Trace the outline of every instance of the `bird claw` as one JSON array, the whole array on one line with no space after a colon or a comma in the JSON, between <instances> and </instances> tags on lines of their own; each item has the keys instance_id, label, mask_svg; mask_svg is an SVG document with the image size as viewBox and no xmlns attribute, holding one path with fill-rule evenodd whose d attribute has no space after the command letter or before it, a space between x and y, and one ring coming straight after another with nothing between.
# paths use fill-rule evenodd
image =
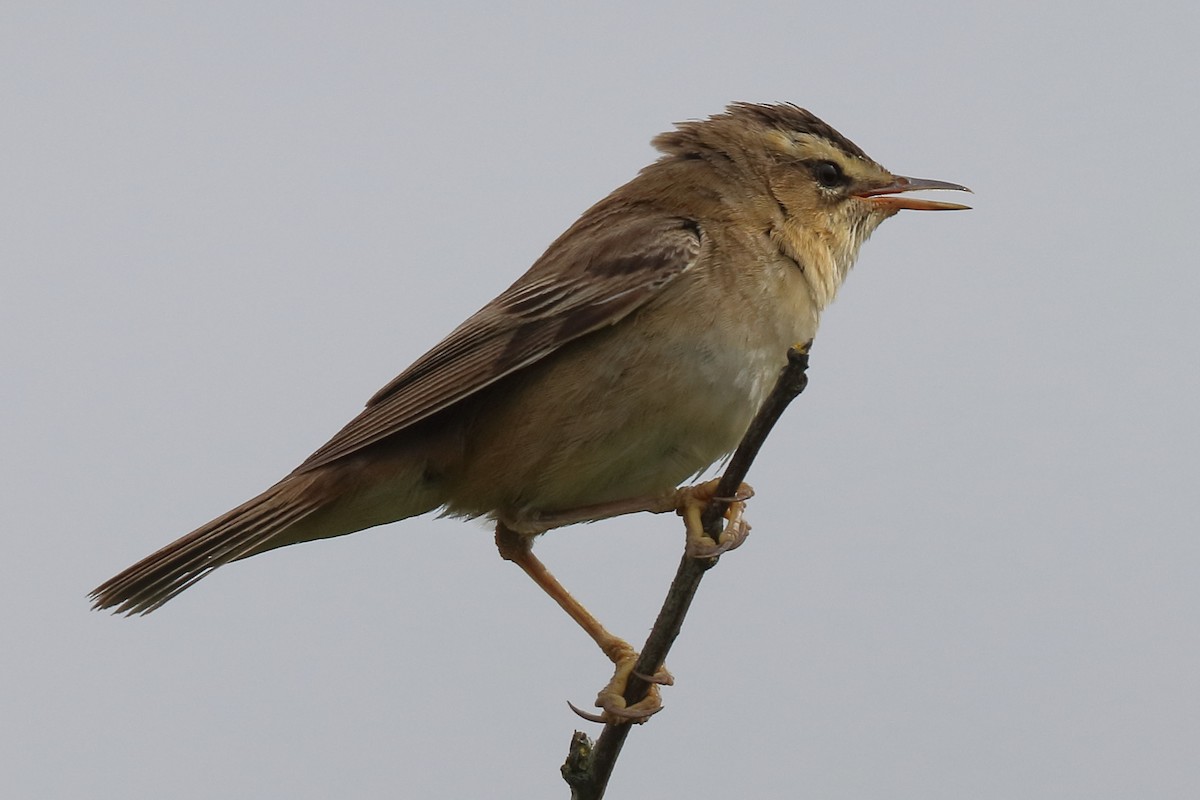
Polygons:
<instances>
[{"instance_id":1,"label":"bird claw","mask_svg":"<svg viewBox=\"0 0 1200 800\"><path fill-rule=\"evenodd\" d=\"M600 724L643 724L652 716L664 709L659 699L652 707L640 708L641 703L627 708L610 705L603 706L600 714L584 711L568 701L569 708L577 715L586 720ZM596 705L600 705L599 699Z\"/></svg>"},{"instance_id":2,"label":"bird claw","mask_svg":"<svg viewBox=\"0 0 1200 800\"><path fill-rule=\"evenodd\" d=\"M715 497L718 480L713 480L691 487L686 487L676 492L676 509L685 522L687 533L686 556L693 558L714 558L741 545L749 534L751 527L744 518L745 502L755 494L753 488L743 482L732 497ZM701 519L703 509L711 499L717 499L730 503L725 513L726 524L716 541L704 531Z\"/></svg>"},{"instance_id":3,"label":"bird claw","mask_svg":"<svg viewBox=\"0 0 1200 800\"><path fill-rule=\"evenodd\" d=\"M673 685L674 678L664 665L654 675L648 676L633 671L637 657L636 653L622 658L617 663L613 678L598 694L595 704L602 711L598 714L585 711L568 702L572 711L584 719L601 724L642 724L663 709L659 685ZM635 675L651 684L645 697L632 705L627 705L624 695L629 676Z\"/></svg>"},{"instance_id":4,"label":"bird claw","mask_svg":"<svg viewBox=\"0 0 1200 800\"><path fill-rule=\"evenodd\" d=\"M635 671L631 670L631 674L651 684L666 686L670 686L674 685L674 677L663 665L654 675L648 675Z\"/></svg>"}]
</instances>

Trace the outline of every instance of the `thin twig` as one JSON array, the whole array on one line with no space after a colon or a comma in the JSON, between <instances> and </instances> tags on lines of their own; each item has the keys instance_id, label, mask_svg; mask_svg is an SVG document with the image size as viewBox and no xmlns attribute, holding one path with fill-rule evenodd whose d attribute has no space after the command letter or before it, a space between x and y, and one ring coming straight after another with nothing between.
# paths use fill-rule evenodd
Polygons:
<instances>
[{"instance_id":1,"label":"thin twig","mask_svg":"<svg viewBox=\"0 0 1200 800\"><path fill-rule=\"evenodd\" d=\"M724 514L771 430L791 401L805 389L810 342L788 350L788 364L781 372L774 388L752 422L719 482L714 498L708 503L702 515L705 531L715 540L721 530ZM718 558L694 558L684 555L676 575L627 685L625 699L629 706L646 697L650 684L639 675L653 675L664 661L681 628L688 609L705 572L717 562ZM600 800L604 795L608 781L626 738L633 726L629 724L607 724L594 745L582 732L575 731L568 757L562 768L563 777L572 788L572 800Z\"/></svg>"}]
</instances>

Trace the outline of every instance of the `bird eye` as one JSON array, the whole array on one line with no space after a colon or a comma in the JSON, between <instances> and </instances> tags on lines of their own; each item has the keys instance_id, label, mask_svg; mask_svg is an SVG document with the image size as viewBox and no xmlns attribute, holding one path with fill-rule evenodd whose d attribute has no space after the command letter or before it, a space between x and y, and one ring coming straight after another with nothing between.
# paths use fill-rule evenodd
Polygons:
<instances>
[{"instance_id":1,"label":"bird eye","mask_svg":"<svg viewBox=\"0 0 1200 800\"><path fill-rule=\"evenodd\" d=\"M839 165L831 161L825 160L814 162L812 168L815 179L824 187L829 188L834 188L846 184L846 177Z\"/></svg>"}]
</instances>

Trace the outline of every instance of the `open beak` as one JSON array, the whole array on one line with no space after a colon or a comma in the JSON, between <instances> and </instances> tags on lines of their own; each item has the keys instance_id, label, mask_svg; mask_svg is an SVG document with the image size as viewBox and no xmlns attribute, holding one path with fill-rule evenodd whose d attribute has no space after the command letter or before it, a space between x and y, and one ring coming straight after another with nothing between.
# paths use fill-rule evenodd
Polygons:
<instances>
[{"instance_id":1,"label":"open beak","mask_svg":"<svg viewBox=\"0 0 1200 800\"><path fill-rule=\"evenodd\" d=\"M902 209L919 210L966 210L971 208L961 204L897 196L906 192L938 189L971 192L967 187L943 181L895 176L893 182L886 185L862 190L854 193L854 196L867 200L876 207L893 213Z\"/></svg>"}]
</instances>

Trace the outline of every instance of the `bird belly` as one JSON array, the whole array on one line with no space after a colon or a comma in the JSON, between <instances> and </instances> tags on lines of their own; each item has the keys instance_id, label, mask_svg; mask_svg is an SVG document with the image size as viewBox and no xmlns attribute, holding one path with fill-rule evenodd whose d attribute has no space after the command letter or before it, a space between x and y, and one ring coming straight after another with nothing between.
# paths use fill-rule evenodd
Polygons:
<instances>
[{"instance_id":1,"label":"bird belly","mask_svg":"<svg viewBox=\"0 0 1200 800\"><path fill-rule=\"evenodd\" d=\"M635 325L629 320L568 345L544 362L529 368L484 399L467 439L460 474L448 486L448 511L470 515L489 514L512 523L596 505L662 494L703 470L734 450L786 361L786 349L812 328L802 319L781 321L738 320L733 324L679 324L679 319L659 320L653 307L641 311Z\"/></svg>"}]
</instances>

